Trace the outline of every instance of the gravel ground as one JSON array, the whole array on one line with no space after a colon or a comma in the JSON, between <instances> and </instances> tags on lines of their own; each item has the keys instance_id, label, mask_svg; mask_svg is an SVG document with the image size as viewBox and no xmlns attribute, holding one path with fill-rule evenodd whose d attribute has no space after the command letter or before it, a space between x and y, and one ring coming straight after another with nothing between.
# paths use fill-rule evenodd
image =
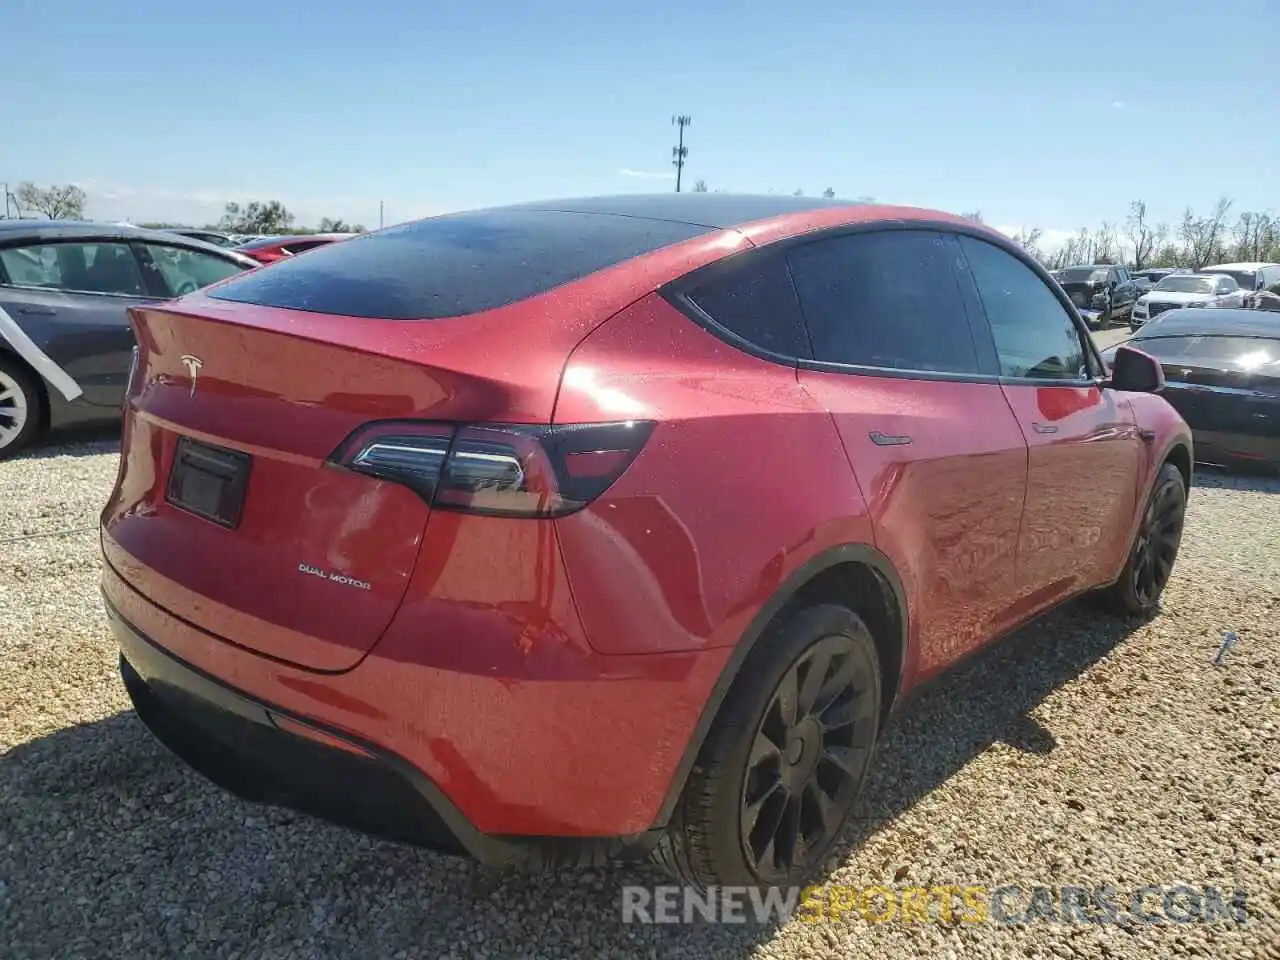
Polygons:
<instances>
[{"instance_id":1,"label":"gravel ground","mask_svg":"<svg viewBox=\"0 0 1280 960\"><path fill-rule=\"evenodd\" d=\"M856 912L837 922L753 926L622 924L620 885L664 883L656 872L620 869L545 877L492 876L460 861L378 842L290 814L233 800L196 777L157 745L132 715L115 672L115 652L99 610L94 523L116 473L115 443L53 446L0 469L0 903L0 957L520 957L1143 957L1280 958L1280 482L1202 473L1193 495L1183 551L1161 615L1145 625L1116 623L1073 605L1054 614L934 688L891 730L833 882L852 886L1113 885L1122 899L1143 885L1245 888L1250 918L1246 923L1066 924L869 923ZM1224 629L1240 636L1220 667L1212 662Z\"/></svg>"}]
</instances>

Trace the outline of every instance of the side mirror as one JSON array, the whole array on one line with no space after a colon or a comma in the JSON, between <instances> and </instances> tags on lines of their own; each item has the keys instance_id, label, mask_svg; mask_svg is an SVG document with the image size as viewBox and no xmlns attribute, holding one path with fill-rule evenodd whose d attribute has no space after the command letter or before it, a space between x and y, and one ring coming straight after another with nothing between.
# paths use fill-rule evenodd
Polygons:
<instances>
[{"instance_id":1,"label":"side mirror","mask_svg":"<svg viewBox=\"0 0 1280 960\"><path fill-rule=\"evenodd\" d=\"M1165 381L1162 367L1156 359L1138 349L1122 345L1116 349L1110 365L1110 376L1106 385L1117 390L1129 392L1157 393L1165 387Z\"/></svg>"}]
</instances>

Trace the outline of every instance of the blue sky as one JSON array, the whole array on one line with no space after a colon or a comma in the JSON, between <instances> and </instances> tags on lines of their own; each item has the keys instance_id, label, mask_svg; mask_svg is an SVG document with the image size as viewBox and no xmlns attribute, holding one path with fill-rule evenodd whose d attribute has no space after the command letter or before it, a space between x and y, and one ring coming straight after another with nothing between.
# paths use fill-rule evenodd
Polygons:
<instances>
[{"instance_id":1,"label":"blue sky","mask_svg":"<svg viewBox=\"0 0 1280 960\"><path fill-rule=\"evenodd\" d=\"M271 0L190 4L166 0L0 0L0 181L80 182L96 219L212 221L226 200L281 198L306 223L330 214L376 226L381 199L388 223L439 212L534 198L671 189L672 113L689 113L687 181L744 192L803 190L983 213L990 223L1064 231L1124 217L1129 200L1143 197L1156 218L1175 220L1186 204L1206 209L1224 193L1241 209L1280 209L1280 70L1274 53L1280 13L1278 0L1225 0L1209 6L1185 1L942 0L635 3L511 0L449 5L418 0Z\"/></svg>"}]
</instances>

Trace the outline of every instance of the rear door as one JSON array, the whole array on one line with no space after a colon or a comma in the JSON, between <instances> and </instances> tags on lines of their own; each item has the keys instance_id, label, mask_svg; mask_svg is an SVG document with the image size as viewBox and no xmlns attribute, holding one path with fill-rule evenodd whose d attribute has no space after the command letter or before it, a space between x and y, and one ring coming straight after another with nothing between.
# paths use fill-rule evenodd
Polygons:
<instances>
[{"instance_id":1,"label":"rear door","mask_svg":"<svg viewBox=\"0 0 1280 960\"><path fill-rule=\"evenodd\" d=\"M62 242L21 245L0 250L0 260L9 283L4 290L5 308L32 341L82 388L84 402L104 407L120 407L132 357L134 339L126 308L156 299L146 285L138 262L129 244L121 241Z\"/></svg>"},{"instance_id":2,"label":"rear door","mask_svg":"<svg viewBox=\"0 0 1280 960\"><path fill-rule=\"evenodd\" d=\"M1028 615L1087 587L1094 586L1114 568L1127 543L1135 502L1137 478L1148 454L1129 406L1120 393L1100 388L1094 377L1102 371L1084 330L1054 292L1028 264L995 245L969 236L960 240L977 286L987 322L983 329L998 360L1002 377L1002 390L1016 416L1030 451L1026 503L1021 530L1018 564L1020 602Z\"/></svg>"},{"instance_id":3,"label":"rear door","mask_svg":"<svg viewBox=\"0 0 1280 960\"><path fill-rule=\"evenodd\" d=\"M982 374L968 315L976 306L955 237L924 230L879 230L820 239L791 249L788 258L813 346L814 361L802 361L798 373L802 386L831 412L872 515L877 546L890 557L908 585L916 631L918 676L933 674L1000 632L1008 622L1008 607L1016 585L1015 559L1027 472L1027 447L995 376Z\"/></svg>"}]
</instances>

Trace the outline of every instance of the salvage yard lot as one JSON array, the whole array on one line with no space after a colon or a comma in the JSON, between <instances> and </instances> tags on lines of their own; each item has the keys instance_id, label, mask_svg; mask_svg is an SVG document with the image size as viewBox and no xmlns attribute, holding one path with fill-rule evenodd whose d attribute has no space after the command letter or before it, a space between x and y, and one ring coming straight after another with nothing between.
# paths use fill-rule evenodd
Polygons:
<instances>
[{"instance_id":1,"label":"salvage yard lot","mask_svg":"<svg viewBox=\"0 0 1280 960\"><path fill-rule=\"evenodd\" d=\"M425 956L706 957L1280 957L1280 481L1198 471L1180 558L1160 615L1149 623L1117 623L1075 603L1033 625L927 693L888 734L849 844L830 882L854 886L1113 885L1124 897L1145 884L1247 890L1248 923L1066 924L869 923L855 913L842 922L775 926L641 926L621 923L621 885L666 883L658 873L627 869L563 874L555 878L493 877L467 863L368 839L289 813L244 804L200 780L154 742L130 712L99 603L96 518L115 478L118 445L110 440L45 447L0 469L0 956L133 956L410 957ZM1226 629L1241 638L1219 667L1212 661Z\"/></svg>"}]
</instances>

